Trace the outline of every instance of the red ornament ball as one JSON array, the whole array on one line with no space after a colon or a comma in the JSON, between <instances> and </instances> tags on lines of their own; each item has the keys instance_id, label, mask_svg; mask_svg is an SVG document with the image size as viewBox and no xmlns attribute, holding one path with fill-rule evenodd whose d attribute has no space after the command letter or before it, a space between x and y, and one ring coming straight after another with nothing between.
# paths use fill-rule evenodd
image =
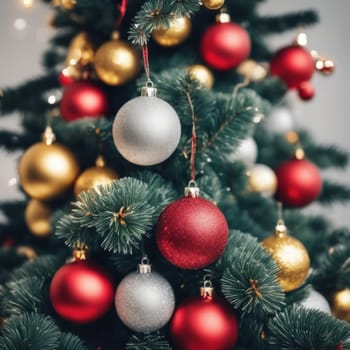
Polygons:
<instances>
[{"instance_id":1,"label":"red ornament ball","mask_svg":"<svg viewBox=\"0 0 350 350\"><path fill-rule=\"evenodd\" d=\"M94 321L101 317L109 310L113 303L114 297L114 287L111 277L100 267L92 263L85 261L76 261L62 266L55 274L51 282L50 289L50 297L52 305L56 312L63 318L69 321L80 324L87 323Z\"/></svg>"},{"instance_id":2,"label":"red ornament ball","mask_svg":"<svg viewBox=\"0 0 350 350\"><path fill-rule=\"evenodd\" d=\"M65 88L60 103L60 111L63 118L67 121L73 121L87 117L100 117L106 115L108 110L108 101L106 95L99 85L85 81L78 81L72 83Z\"/></svg>"},{"instance_id":3,"label":"red ornament ball","mask_svg":"<svg viewBox=\"0 0 350 350\"><path fill-rule=\"evenodd\" d=\"M207 28L203 35L200 45L200 52L203 59L209 66L215 69L223 71L231 69L237 66L249 56L251 48L251 43L250 38L246 30L239 25L231 22L227 23L217 23Z\"/></svg>"},{"instance_id":4,"label":"red ornament ball","mask_svg":"<svg viewBox=\"0 0 350 350\"><path fill-rule=\"evenodd\" d=\"M238 322L235 314L230 305L224 300L214 297L195 297L184 301L176 310L170 325L170 331L173 345L176 350L227 350L232 349L236 342L238 337Z\"/></svg>"},{"instance_id":5,"label":"red ornament ball","mask_svg":"<svg viewBox=\"0 0 350 350\"><path fill-rule=\"evenodd\" d=\"M169 262L178 267L185 269L198 269L208 265L215 261L222 253L226 245L228 237L228 225L222 212L212 202L200 197L185 197L172 203L164 209L160 216L156 229L156 239L158 247L163 255Z\"/></svg>"},{"instance_id":6,"label":"red ornament ball","mask_svg":"<svg viewBox=\"0 0 350 350\"><path fill-rule=\"evenodd\" d=\"M312 99L314 95L315 92L313 87L311 83L309 82L304 82L299 85L297 89L298 90L298 94L301 99L307 101Z\"/></svg>"},{"instance_id":7,"label":"red ornament ball","mask_svg":"<svg viewBox=\"0 0 350 350\"><path fill-rule=\"evenodd\" d=\"M289 89L297 88L300 84L310 80L315 70L314 65L314 60L310 53L306 49L301 46L296 45L292 45L281 49L273 56L270 65L270 73L281 78L285 82Z\"/></svg>"},{"instance_id":8,"label":"red ornament ball","mask_svg":"<svg viewBox=\"0 0 350 350\"><path fill-rule=\"evenodd\" d=\"M311 162L305 159L293 159L284 162L275 170L277 178L278 184L276 195L277 200L282 202L285 206L292 207L302 207L308 205L318 197L322 190L322 180L318 168Z\"/></svg>"}]
</instances>

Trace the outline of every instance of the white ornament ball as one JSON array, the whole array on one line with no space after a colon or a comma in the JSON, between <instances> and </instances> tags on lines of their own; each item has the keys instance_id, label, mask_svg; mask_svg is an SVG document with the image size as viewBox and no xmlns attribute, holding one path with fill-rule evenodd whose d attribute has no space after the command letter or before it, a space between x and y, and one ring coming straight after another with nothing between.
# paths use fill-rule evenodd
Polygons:
<instances>
[{"instance_id":1,"label":"white ornament ball","mask_svg":"<svg viewBox=\"0 0 350 350\"><path fill-rule=\"evenodd\" d=\"M155 96L139 96L128 101L120 108L116 115L113 125L113 138L116 148L123 157L132 163L143 166L148 166L158 164L166 160L175 150L179 142L181 134L181 125L177 114L173 107L165 101Z\"/></svg>"},{"instance_id":2,"label":"white ornament ball","mask_svg":"<svg viewBox=\"0 0 350 350\"><path fill-rule=\"evenodd\" d=\"M143 273L134 272L127 275L120 283L117 288L115 296L115 305L118 316L125 325L136 332L151 332L159 329L165 325L170 319L173 313L175 305L175 299L173 290L168 281L156 272Z\"/></svg>"},{"instance_id":3,"label":"white ornament ball","mask_svg":"<svg viewBox=\"0 0 350 350\"><path fill-rule=\"evenodd\" d=\"M276 191L277 187L277 177L274 171L269 167L263 164L256 164L247 172L248 178L248 187L251 192L257 192L266 197L269 197L274 195Z\"/></svg>"},{"instance_id":4,"label":"white ornament ball","mask_svg":"<svg viewBox=\"0 0 350 350\"><path fill-rule=\"evenodd\" d=\"M287 132L295 130L295 122L291 110L286 107L282 106L281 107L277 107L273 109L269 115L265 118L264 127L271 132L279 134L283 134Z\"/></svg>"},{"instance_id":5,"label":"white ornament ball","mask_svg":"<svg viewBox=\"0 0 350 350\"><path fill-rule=\"evenodd\" d=\"M252 137L249 137L248 139L242 140L238 147L231 153L227 156L229 162L242 161L247 167L251 167L256 161L257 157L258 149L257 145L255 141Z\"/></svg>"},{"instance_id":6,"label":"white ornament ball","mask_svg":"<svg viewBox=\"0 0 350 350\"><path fill-rule=\"evenodd\" d=\"M325 312L326 313L331 314L331 311L330 306L327 300L322 294L317 291L313 289L310 289L310 293L309 294L305 299L298 303L308 309L314 309Z\"/></svg>"}]
</instances>

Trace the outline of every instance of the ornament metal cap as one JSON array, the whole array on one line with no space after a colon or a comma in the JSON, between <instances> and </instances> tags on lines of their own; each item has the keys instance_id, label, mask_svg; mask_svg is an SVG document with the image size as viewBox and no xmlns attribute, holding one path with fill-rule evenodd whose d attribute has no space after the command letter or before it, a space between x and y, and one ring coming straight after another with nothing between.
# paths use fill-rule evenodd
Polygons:
<instances>
[{"instance_id":1,"label":"ornament metal cap","mask_svg":"<svg viewBox=\"0 0 350 350\"><path fill-rule=\"evenodd\" d=\"M200 193L200 189L199 188L194 180L189 181L189 182L187 187L185 187L184 192L185 197L190 197L194 198L199 197Z\"/></svg>"},{"instance_id":2,"label":"ornament metal cap","mask_svg":"<svg viewBox=\"0 0 350 350\"><path fill-rule=\"evenodd\" d=\"M285 225L283 220L279 219L275 227L275 236L279 238L281 238L287 235L287 229L286 225Z\"/></svg>"},{"instance_id":3,"label":"ornament metal cap","mask_svg":"<svg viewBox=\"0 0 350 350\"><path fill-rule=\"evenodd\" d=\"M100 153L96 159L95 163L96 167L105 167L106 165L106 163L104 158Z\"/></svg>"},{"instance_id":4,"label":"ornament metal cap","mask_svg":"<svg viewBox=\"0 0 350 350\"><path fill-rule=\"evenodd\" d=\"M56 137L51 127L52 126L47 125L43 134L42 137L43 142L47 145L50 145L54 143L56 139Z\"/></svg>"},{"instance_id":5,"label":"ornament metal cap","mask_svg":"<svg viewBox=\"0 0 350 350\"><path fill-rule=\"evenodd\" d=\"M207 275L205 276L204 277L203 285L200 289L200 293L201 297L205 299L207 298L211 299L213 296L214 292L214 288L213 288L211 280L207 279L210 277Z\"/></svg>"},{"instance_id":6,"label":"ornament metal cap","mask_svg":"<svg viewBox=\"0 0 350 350\"><path fill-rule=\"evenodd\" d=\"M153 86L153 82L150 80L148 80L145 85L141 89L141 96L154 97L158 96L157 95L157 89Z\"/></svg>"},{"instance_id":7,"label":"ornament metal cap","mask_svg":"<svg viewBox=\"0 0 350 350\"><path fill-rule=\"evenodd\" d=\"M71 261L83 261L87 260L88 252L88 247L86 244L79 242L78 241L72 253L72 257Z\"/></svg>"},{"instance_id":8,"label":"ornament metal cap","mask_svg":"<svg viewBox=\"0 0 350 350\"><path fill-rule=\"evenodd\" d=\"M140 264L138 266L138 272L141 274L145 274L150 273L152 272L151 265L149 263L149 259L147 257L143 257Z\"/></svg>"},{"instance_id":9,"label":"ornament metal cap","mask_svg":"<svg viewBox=\"0 0 350 350\"><path fill-rule=\"evenodd\" d=\"M231 22L231 17L229 13L228 14L224 8L220 13L216 15L216 22L219 23L227 23Z\"/></svg>"}]
</instances>

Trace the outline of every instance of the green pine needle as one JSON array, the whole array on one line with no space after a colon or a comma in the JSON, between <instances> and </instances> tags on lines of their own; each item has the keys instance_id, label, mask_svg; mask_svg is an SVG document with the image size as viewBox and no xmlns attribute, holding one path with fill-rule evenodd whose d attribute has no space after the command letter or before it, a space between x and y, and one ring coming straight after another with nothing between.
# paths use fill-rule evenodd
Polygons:
<instances>
[{"instance_id":1,"label":"green pine needle","mask_svg":"<svg viewBox=\"0 0 350 350\"><path fill-rule=\"evenodd\" d=\"M58 350L61 333L59 329L55 324L51 318L39 314L31 313L25 313L18 316L14 316L6 320L2 332L2 338L0 344L0 350L26 350L30 349L41 350Z\"/></svg>"},{"instance_id":2,"label":"green pine needle","mask_svg":"<svg viewBox=\"0 0 350 350\"><path fill-rule=\"evenodd\" d=\"M83 343L78 337L70 333L65 333L67 334L63 334L60 339L60 344L58 350L87 350L86 346Z\"/></svg>"}]
</instances>

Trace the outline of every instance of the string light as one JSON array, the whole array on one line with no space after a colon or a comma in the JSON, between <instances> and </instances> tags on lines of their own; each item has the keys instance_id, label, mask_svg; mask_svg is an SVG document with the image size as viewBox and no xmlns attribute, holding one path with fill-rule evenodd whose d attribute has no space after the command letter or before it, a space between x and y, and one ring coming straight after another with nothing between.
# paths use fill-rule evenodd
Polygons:
<instances>
[{"instance_id":1,"label":"string light","mask_svg":"<svg viewBox=\"0 0 350 350\"><path fill-rule=\"evenodd\" d=\"M21 5L25 8L32 8L34 4L34 0L20 0Z\"/></svg>"}]
</instances>

